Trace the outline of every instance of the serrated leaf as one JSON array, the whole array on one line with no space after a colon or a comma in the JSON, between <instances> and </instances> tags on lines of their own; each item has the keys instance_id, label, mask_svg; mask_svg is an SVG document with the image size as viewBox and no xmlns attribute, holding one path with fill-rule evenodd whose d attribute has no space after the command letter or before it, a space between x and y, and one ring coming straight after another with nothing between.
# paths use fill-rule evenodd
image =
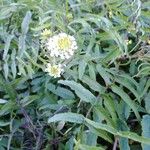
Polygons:
<instances>
[{"instance_id":1,"label":"serrated leaf","mask_svg":"<svg viewBox=\"0 0 150 150\"><path fill-rule=\"evenodd\" d=\"M138 142L150 145L150 138L146 138L142 136L140 136L135 133L128 131L121 131L117 133L117 135L123 137L131 139Z\"/></svg>"},{"instance_id":2,"label":"serrated leaf","mask_svg":"<svg viewBox=\"0 0 150 150\"><path fill-rule=\"evenodd\" d=\"M16 76L17 71L16 66L17 66L15 60L12 60L11 67L11 69L13 76L14 79Z\"/></svg>"},{"instance_id":3,"label":"serrated leaf","mask_svg":"<svg viewBox=\"0 0 150 150\"><path fill-rule=\"evenodd\" d=\"M150 114L150 92L148 93L147 94L145 98L144 97L146 111Z\"/></svg>"},{"instance_id":4,"label":"serrated leaf","mask_svg":"<svg viewBox=\"0 0 150 150\"><path fill-rule=\"evenodd\" d=\"M100 122L95 122L89 119L85 118L85 123L88 127L88 125L92 126L97 129L100 129L106 131L115 135L117 134L117 130L114 128L105 124L99 123Z\"/></svg>"},{"instance_id":5,"label":"serrated leaf","mask_svg":"<svg viewBox=\"0 0 150 150\"><path fill-rule=\"evenodd\" d=\"M25 35L22 35L19 37L18 50L19 55L21 58L26 49L26 45L25 42L26 36Z\"/></svg>"},{"instance_id":6,"label":"serrated leaf","mask_svg":"<svg viewBox=\"0 0 150 150\"><path fill-rule=\"evenodd\" d=\"M142 133L143 137L146 137L150 139L150 115L144 115L141 123L142 127ZM149 145L143 144L142 145L143 150L150 150L150 143Z\"/></svg>"},{"instance_id":7,"label":"serrated leaf","mask_svg":"<svg viewBox=\"0 0 150 150\"><path fill-rule=\"evenodd\" d=\"M10 44L14 36L15 35L8 35L6 41L3 54L3 60L5 60L7 56L10 46Z\"/></svg>"},{"instance_id":8,"label":"serrated leaf","mask_svg":"<svg viewBox=\"0 0 150 150\"><path fill-rule=\"evenodd\" d=\"M51 116L48 120L48 123L62 121L76 123L82 124L84 120L84 116L79 114L73 113L67 112L69 113L63 113L57 114L52 117Z\"/></svg>"},{"instance_id":9,"label":"serrated leaf","mask_svg":"<svg viewBox=\"0 0 150 150\"><path fill-rule=\"evenodd\" d=\"M55 92L55 94L65 99L74 99L75 97L73 93L72 91L71 93L71 91L67 89L62 87L58 87Z\"/></svg>"},{"instance_id":10,"label":"serrated leaf","mask_svg":"<svg viewBox=\"0 0 150 150\"><path fill-rule=\"evenodd\" d=\"M109 73L104 69L106 68L103 68L99 63L96 67L97 70L101 77L104 79L106 86L110 84L111 84L110 77L111 77Z\"/></svg>"},{"instance_id":11,"label":"serrated leaf","mask_svg":"<svg viewBox=\"0 0 150 150\"><path fill-rule=\"evenodd\" d=\"M135 114L138 120L140 120L140 116L139 113L137 109L137 107L134 101L132 100L131 99L121 88L115 85L112 85L111 88L113 92L119 95L122 99L123 100L131 107Z\"/></svg>"},{"instance_id":12,"label":"serrated leaf","mask_svg":"<svg viewBox=\"0 0 150 150\"><path fill-rule=\"evenodd\" d=\"M87 84L91 89L100 93L103 93L104 91L104 87L101 86L97 81L93 80L89 77L85 75L84 75L82 79L82 82Z\"/></svg>"},{"instance_id":13,"label":"serrated leaf","mask_svg":"<svg viewBox=\"0 0 150 150\"><path fill-rule=\"evenodd\" d=\"M138 142L150 145L150 138L146 138L138 135L135 133L128 131L120 131L116 130L116 129L104 124L95 122L86 118L85 119L85 123L87 126L90 125L94 127L95 128L104 130L113 134L114 135L122 137L131 139Z\"/></svg>"},{"instance_id":14,"label":"serrated leaf","mask_svg":"<svg viewBox=\"0 0 150 150\"><path fill-rule=\"evenodd\" d=\"M74 96L73 92L72 92L68 89L62 87L58 87L56 88L54 84L50 83L47 84L47 89L58 96L59 96L65 99L74 99L75 96Z\"/></svg>"},{"instance_id":15,"label":"serrated leaf","mask_svg":"<svg viewBox=\"0 0 150 150\"><path fill-rule=\"evenodd\" d=\"M86 60L81 60L79 63L79 72L78 70L79 74L79 79L81 80L85 72L86 66L87 66L87 62L84 61Z\"/></svg>"},{"instance_id":16,"label":"serrated leaf","mask_svg":"<svg viewBox=\"0 0 150 150\"><path fill-rule=\"evenodd\" d=\"M7 62L5 62L3 66L4 74L5 79L7 80L8 78L9 71L9 67Z\"/></svg>"},{"instance_id":17,"label":"serrated leaf","mask_svg":"<svg viewBox=\"0 0 150 150\"><path fill-rule=\"evenodd\" d=\"M88 64L89 71L89 75L92 80L96 81L96 75L94 65L90 64Z\"/></svg>"},{"instance_id":18,"label":"serrated leaf","mask_svg":"<svg viewBox=\"0 0 150 150\"><path fill-rule=\"evenodd\" d=\"M102 106L98 105L100 106L94 107L94 109L98 116L99 116L105 120L106 120L107 124L113 127L115 127L115 124L109 114L106 109L105 110Z\"/></svg>"},{"instance_id":19,"label":"serrated leaf","mask_svg":"<svg viewBox=\"0 0 150 150\"><path fill-rule=\"evenodd\" d=\"M102 61L102 62L106 63L110 61L110 63L114 62L115 59L121 54L120 51L121 50L115 49L113 50L112 50L109 52L107 54Z\"/></svg>"},{"instance_id":20,"label":"serrated leaf","mask_svg":"<svg viewBox=\"0 0 150 150\"><path fill-rule=\"evenodd\" d=\"M141 96L140 94L141 97L144 96L150 86L150 82L149 78L146 82L146 85L145 85L143 90L141 92Z\"/></svg>"},{"instance_id":21,"label":"serrated leaf","mask_svg":"<svg viewBox=\"0 0 150 150\"><path fill-rule=\"evenodd\" d=\"M94 128L93 126L88 125L89 130L98 136L111 143L113 142L109 133L103 130Z\"/></svg>"},{"instance_id":22,"label":"serrated leaf","mask_svg":"<svg viewBox=\"0 0 150 150\"><path fill-rule=\"evenodd\" d=\"M31 19L32 13L29 11L28 11L25 16L21 25L22 34L24 35L27 34L29 27L29 26Z\"/></svg>"},{"instance_id":23,"label":"serrated leaf","mask_svg":"<svg viewBox=\"0 0 150 150\"><path fill-rule=\"evenodd\" d=\"M76 94L82 101L89 102L93 104L96 100L96 98L90 91L86 89L80 84L75 82L76 81L72 81L64 80L65 81L61 80L60 79L59 83L69 86L72 90L74 90Z\"/></svg>"},{"instance_id":24,"label":"serrated leaf","mask_svg":"<svg viewBox=\"0 0 150 150\"><path fill-rule=\"evenodd\" d=\"M16 76L17 70L16 57L16 50L14 48L11 55L11 62L12 60L11 67L11 71L13 75L13 78L17 77Z\"/></svg>"},{"instance_id":25,"label":"serrated leaf","mask_svg":"<svg viewBox=\"0 0 150 150\"><path fill-rule=\"evenodd\" d=\"M131 82L125 79L126 78L119 77L114 79L116 80L115 81L129 89L135 96L140 103L140 96L136 90L135 87L133 87L131 83L129 83Z\"/></svg>"},{"instance_id":26,"label":"serrated leaf","mask_svg":"<svg viewBox=\"0 0 150 150\"><path fill-rule=\"evenodd\" d=\"M115 109L115 105L113 100L110 96L106 95L103 95L104 99L104 104L108 110L114 122L116 121L117 117Z\"/></svg>"}]
</instances>

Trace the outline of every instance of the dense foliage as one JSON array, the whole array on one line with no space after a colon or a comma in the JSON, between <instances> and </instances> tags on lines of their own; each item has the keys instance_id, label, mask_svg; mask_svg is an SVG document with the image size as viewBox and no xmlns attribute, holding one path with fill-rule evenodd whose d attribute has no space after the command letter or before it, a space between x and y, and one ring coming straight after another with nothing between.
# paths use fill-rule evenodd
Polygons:
<instances>
[{"instance_id":1,"label":"dense foliage","mask_svg":"<svg viewBox=\"0 0 150 150\"><path fill-rule=\"evenodd\" d=\"M133 150L150 150L150 51L150 1L146 0L0 0L0 150L35 150L51 150L104 150L108 149ZM61 77L55 78L45 72L45 64L52 60L46 56L46 52L41 35L45 29L49 30L51 35L56 35L62 32L73 36L76 40L78 47L71 59L65 60L65 67Z\"/></svg>"}]
</instances>

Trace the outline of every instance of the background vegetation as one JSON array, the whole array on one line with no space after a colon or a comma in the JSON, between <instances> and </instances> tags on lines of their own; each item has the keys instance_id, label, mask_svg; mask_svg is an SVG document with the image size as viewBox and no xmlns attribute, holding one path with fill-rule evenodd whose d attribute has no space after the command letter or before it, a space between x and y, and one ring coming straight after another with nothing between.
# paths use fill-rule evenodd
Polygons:
<instances>
[{"instance_id":1,"label":"background vegetation","mask_svg":"<svg viewBox=\"0 0 150 150\"><path fill-rule=\"evenodd\" d=\"M150 150L150 51L150 1L146 0L0 0L0 150L43 150L74 150L104 150L108 149L133 150ZM78 44L78 49L72 59L69 61L64 73L60 78L53 78L43 71L45 62L44 51L41 45L41 32L45 29L50 29L53 34L63 32L73 35L76 39Z\"/></svg>"}]
</instances>

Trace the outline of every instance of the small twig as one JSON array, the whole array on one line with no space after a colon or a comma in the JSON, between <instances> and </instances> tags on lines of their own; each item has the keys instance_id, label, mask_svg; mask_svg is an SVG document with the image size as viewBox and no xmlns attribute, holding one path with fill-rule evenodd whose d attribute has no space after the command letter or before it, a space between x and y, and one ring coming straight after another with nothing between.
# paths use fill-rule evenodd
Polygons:
<instances>
[{"instance_id":1,"label":"small twig","mask_svg":"<svg viewBox=\"0 0 150 150\"><path fill-rule=\"evenodd\" d=\"M21 104L18 98L17 97L17 102L21 110L21 111L25 118L26 122L28 126L28 130L33 133L34 139L36 137L35 134L35 128L33 123L31 119L28 114L24 108Z\"/></svg>"},{"instance_id":2,"label":"small twig","mask_svg":"<svg viewBox=\"0 0 150 150\"><path fill-rule=\"evenodd\" d=\"M37 139L35 140L37 141L36 144L36 150L40 150L43 142L43 136L42 132L43 134L43 129L41 128L36 130L38 135Z\"/></svg>"},{"instance_id":3,"label":"small twig","mask_svg":"<svg viewBox=\"0 0 150 150\"><path fill-rule=\"evenodd\" d=\"M26 128L30 131L28 132L31 132L33 134L34 138L36 141L36 148L34 149L39 150L40 150L43 143L43 128L40 124L40 127L38 127L34 125L32 120L25 109L20 102L18 98L17 99L17 104L18 104L20 109L22 113L25 118L25 119L27 126Z\"/></svg>"},{"instance_id":4,"label":"small twig","mask_svg":"<svg viewBox=\"0 0 150 150\"><path fill-rule=\"evenodd\" d=\"M113 146L113 150L116 150L117 149L118 141L118 137L115 137L114 145Z\"/></svg>"},{"instance_id":5,"label":"small twig","mask_svg":"<svg viewBox=\"0 0 150 150\"><path fill-rule=\"evenodd\" d=\"M8 141L7 148L7 150L10 150L11 142L13 135L14 134L10 134Z\"/></svg>"}]
</instances>

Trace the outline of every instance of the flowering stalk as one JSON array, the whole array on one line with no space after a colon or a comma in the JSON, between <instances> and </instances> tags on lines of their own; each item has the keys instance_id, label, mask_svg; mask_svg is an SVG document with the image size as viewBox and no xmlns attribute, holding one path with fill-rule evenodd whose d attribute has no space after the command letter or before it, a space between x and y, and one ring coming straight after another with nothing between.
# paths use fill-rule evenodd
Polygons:
<instances>
[{"instance_id":1,"label":"flowering stalk","mask_svg":"<svg viewBox=\"0 0 150 150\"><path fill-rule=\"evenodd\" d=\"M50 31L45 29L42 34L41 34L45 42L46 53L46 57L47 55L49 59L50 60L48 64L46 64L46 68L45 71L48 72L49 75L55 78L58 77L60 77L61 73L64 71L63 67L64 67L61 63L66 60L71 58L72 57L74 53L77 48L77 44L75 38L72 36L65 33L60 33L57 35L53 35L55 36L50 37L51 33Z\"/></svg>"}]
</instances>

